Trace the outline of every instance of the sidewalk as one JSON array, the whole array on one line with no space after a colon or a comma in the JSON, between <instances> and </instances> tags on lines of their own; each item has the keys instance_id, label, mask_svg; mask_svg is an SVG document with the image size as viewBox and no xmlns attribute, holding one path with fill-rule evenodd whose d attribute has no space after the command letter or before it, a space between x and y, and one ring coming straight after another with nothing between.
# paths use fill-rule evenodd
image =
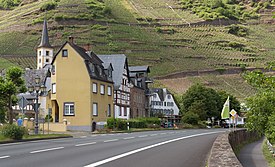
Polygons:
<instances>
[{"instance_id":1,"label":"sidewalk","mask_svg":"<svg viewBox=\"0 0 275 167\"><path fill-rule=\"evenodd\" d=\"M254 142L244 146L240 151L239 155L237 156L239 160L243 166L244 167L267 167L267 163L263 155L262 150L262 145L264 138L263 138L258 141Z\"/></svg>"}]
</instances>

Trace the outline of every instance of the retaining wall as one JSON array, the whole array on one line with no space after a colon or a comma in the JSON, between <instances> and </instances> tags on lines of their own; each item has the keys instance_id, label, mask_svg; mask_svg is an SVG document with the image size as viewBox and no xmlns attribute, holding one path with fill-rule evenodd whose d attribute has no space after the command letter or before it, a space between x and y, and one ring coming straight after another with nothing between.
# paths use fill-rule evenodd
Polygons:
<instances>
[{"instance_id":1,"label":"retaining wall","mask_svg":"<svg viewBox=\"0 0 275 167\"><path fill-rule=\"evenodd\" d=\"M241 163L239 161L236 156L234 152L239 145L248 141L251 141L259 139L260 137L257 133L244 130L236 130L238 131L227 132L222 134L218 136L213 145L211 151L208 161L208 167L233 167L231 166L238 167L242 167Z\"/></svg>"}]
</instances>

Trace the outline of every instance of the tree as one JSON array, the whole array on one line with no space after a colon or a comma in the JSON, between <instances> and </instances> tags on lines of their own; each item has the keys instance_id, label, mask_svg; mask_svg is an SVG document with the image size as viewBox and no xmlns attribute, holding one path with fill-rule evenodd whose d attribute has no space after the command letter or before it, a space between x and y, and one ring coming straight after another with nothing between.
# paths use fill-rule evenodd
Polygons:
<instances>
[{"instance_id":1,"label":"tree","mask_svg":"<svg viewBox=\"0 0 275 167\"><path fill-rule=\"evenodd\" d=\"M275 107L275 76L266 74L261 71L254 71L250 72L245 72L244 77L247 81L249 83L253 86L258 89L258 91L256 95L252 97L248 98L247 103L248 110L247 115L246 127L250 130L254 130L260 133L261 134L265 134L268 138L271 141L275 141L275 135L273 134L275 130L275 124L271 122L274 121L274 117L275 113L274 109ZM275 62L271 62L268 66L269 67L267 68L274 69Z\"/></svg>"},{"instance_id":2,"label":"tree","mask_svg":"<svg viewBox=\"0 0 275 167\"><path fill-rule=\"evenodd\" d=\"M202 85L198 84L191 86L183 96L182 98L183 108L184 106L183 112L198 110L201 110L197 112L196 112L200 117L202 120L206 120L206 118L213 117L218 117L220 116L221 108L220 110L221 99L219 95L214 89L210 88L203 87Z\"/></svg>"},{"instance_id":3,"label":"tree","mask_svg":"<svg viewBox=\"0 0 275 167\"><path fill-rule=\"evenodd\" d=\"M5 76L4 78L0 78L0 100L1 106L3 106L7 109L8 113L9 123L12 124L13 122L13 111L12 106L17 103L17 99L16 95L19 93L27 92L26 91L26 86L25 88L23 77L22 79L23 72L20 68L16 67L10 67L7 71Z\"/></svg>"}]
</instances>

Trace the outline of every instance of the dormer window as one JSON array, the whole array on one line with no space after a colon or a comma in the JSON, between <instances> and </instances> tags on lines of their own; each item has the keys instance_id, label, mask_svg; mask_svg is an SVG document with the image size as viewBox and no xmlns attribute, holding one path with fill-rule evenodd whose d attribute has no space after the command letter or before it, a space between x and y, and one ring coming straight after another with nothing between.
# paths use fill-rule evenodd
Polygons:
<instances>
[{"instance_id":1,"label":"dormer window","mask_svg":"<svg viewBox=\"0 0 275 167\"><path fill-rule=\"evenodd\" d=\"M110 70L108 70L108 78L112 78L112 71Z\"/></svg>"},{"instance_id":2,"label":"dormer window","mask_svg":"<svg viewBox=\"0 0 275 167\"><path fill-rule=\"evenodd\" d=\"M68 50L67 49L63 49L62 52L62 57L68 57Z\"/></svg>"},{"instance_id":3,"label":"dormer window","mask_svg":"<svg viewBox=\"0 0 275 167\"><path fill-rule=\"evenodd\" d=\"M102 75L102 71L103 71L101 67L99 67L99 75Z\"/></svg>"}]
</instances>

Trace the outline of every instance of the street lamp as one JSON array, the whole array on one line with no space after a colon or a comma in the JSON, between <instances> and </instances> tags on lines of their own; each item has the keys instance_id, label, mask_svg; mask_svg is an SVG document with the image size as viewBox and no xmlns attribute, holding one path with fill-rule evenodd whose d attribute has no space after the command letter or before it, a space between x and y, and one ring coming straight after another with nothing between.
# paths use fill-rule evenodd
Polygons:
<instances>
[{"instance_id":1,"label":"street lamp","mask_svg":"<svg viewBox=\"0 0 275 167\"><path fill-rule=\"evenodd\" d=\"M34 105L33 103L35 114L35 126L34 133L37 134L38 134L39 130L38 120L39 110L38 102L39 98L39 95L44 93L45 91L46 93L46 86L42 83L39 81L41 80L39 76L37 74L35 78L35 83L31 85L28 86L28 91L33 95L35 95L35 101L36 101Z\"/></svg>"}]
</instances>

